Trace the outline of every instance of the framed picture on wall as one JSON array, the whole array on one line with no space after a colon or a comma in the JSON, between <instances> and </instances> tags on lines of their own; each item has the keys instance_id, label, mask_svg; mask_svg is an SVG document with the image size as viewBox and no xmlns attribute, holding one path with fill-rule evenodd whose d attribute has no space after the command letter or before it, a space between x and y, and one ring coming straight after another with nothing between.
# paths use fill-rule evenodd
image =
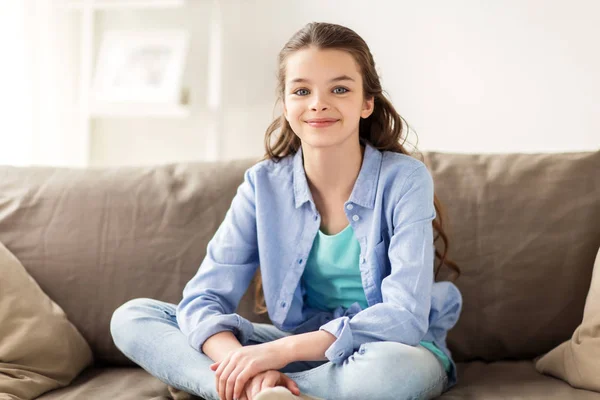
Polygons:
<instances>
[{"instance_id":1,"label":"framed picture on wall","mask_svg":"<svg viewBox=\"0 0 600 400\"><path fill-rule=\"evenodd\" d=\"M176 104L180 102L182 86L182 78L189 45L189 36L186 31L176 30L164 31L108 31L103 36L97 59L93 83L93 99L96 104L119 103L129 103Z\"/></svg>"}]
</instances>

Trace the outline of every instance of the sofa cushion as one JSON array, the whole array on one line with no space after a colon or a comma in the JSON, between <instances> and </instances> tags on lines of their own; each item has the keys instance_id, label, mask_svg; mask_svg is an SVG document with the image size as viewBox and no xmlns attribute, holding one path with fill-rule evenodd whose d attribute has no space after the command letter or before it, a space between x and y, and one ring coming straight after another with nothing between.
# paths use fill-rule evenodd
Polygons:
<instances>
[{"instance_id":1,"label":"sofa cushion","mask_svg":"<svg viewBox=\"0 0 600 400\"><path fill-rule=\"evenodd\" d=\"M0 244L0 397L7 396L12 399L33 399L50 390L66 386L87 366L93 362L91 349L77 330L68 320L63 310L46 295L17 259L1 242Z\"/></svg>"},{"instance_id":2,"label":"sofa cushion","mask_svg":"<svg viewBox=\"0 0 600 400\"><path fill-rule=\"evenodd\" d=\"M474 360L531 359L550 350L570 338L581 321L595 257L600 241L600 151L592 152L549 154L474 154L424 153L424 158L434 178L435 190L449 215L447 230L450 240L450 257L462 268L462 276L455 282L462 294L464 303L459 322L449 333L447 343L456 361ZM444 273L440 273L440 280L449 277ZM443 249L439 240L438 249Z\"/></svg>"},{"instance_id":3,"label":"sofa cushion","mask_svg":"<svg viewBox=\"0 0 600 400\"><path fill-rule=\"evenodd\" d=\"M132 368L115 367L111 368L87 368L69 387L55 390L45 394L35 400L108 400L171 400L167 385L141 368Z\"/></svg>"},{"instance_id":4,"label":"sofa cushion","mask_svg":"<svg viewBox=\"0 0 600 400\"><path fill-rule=\"evenodd\" d=\"M555 378L540 374L535 370L535 366L531 360L505 361L486 363L478 361L467 363L457 363L459 380L457 385L436 399L443 400L476 399L495 400L531 400L535 399L544 400L600 400L600 393L578 389L572 387L563 381Z\"/></svg>"},{"instance_id":5,"label":"sofa cushion","mask_svg":"<svg viewBox=\"0 0 600 400\"><path fill-rule=\"evenodd\" d=\"M483 362L461 363L457 365L460 378L459 384L437 399L443 400L475 399L498 400L512 399L577 400L600 400L600 393L576 389L561 380L539 374L531 361L522 361L518 362L500 362L488 364ZM37 400L107 400L169 400L167 385L140 368L90 368L80 375L69 387L52 391L38 398Z\"/></svg>"},{"instance_id":6,"label":"sofa cushion","mask_svg":"<svg viewBox=\"0 0 600 400\"><path fill-rule=\"evenodd\" d=\"M254 161L244 160L219 163L196 163L142 167L83 169L40 167L0 167L0 238L27 267L29 272L46 292L67 314L89 343L99 363L113 365L134 365L114 345L110 332L110 319L115 309L130 299L146 297L177 304L181 300L183 287L195 274L206 252L207 244L223 219L245 171ZM258 321L264 320L251 315L250 291L240 306L240 313Z\"/></svg>"},{"instance_id":7,"label":"sofa cushion","mask_svg":"<svg viewBox=\"0 0 600 400\"><path fill-rule=\"evenodd\" d=\"M581 324L575 331L571 339L563 343L536 361L536 368L539 372L548 374L564 380L574 387L600 392L600 379L598 374L600 370L600 248L594 266L593 275L584 310L583 320Z\"/></svg>"}]
</instances>

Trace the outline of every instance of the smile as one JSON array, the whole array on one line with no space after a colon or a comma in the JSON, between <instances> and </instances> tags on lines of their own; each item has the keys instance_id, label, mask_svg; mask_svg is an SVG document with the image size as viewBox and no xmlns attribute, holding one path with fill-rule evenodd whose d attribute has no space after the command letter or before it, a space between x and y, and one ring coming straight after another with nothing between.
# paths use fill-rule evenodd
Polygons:
<instances>
[{"instance_id":1,"label":"smile","mask_svg":"<svg viewBox=\"0 0 600 400\"><path fill-rule=\"evenodd\" d=\"M317 128L321 128L328 127L334 124L340 120L310 120L305 122L312 127Z\"/></svg>"}]
</instances>

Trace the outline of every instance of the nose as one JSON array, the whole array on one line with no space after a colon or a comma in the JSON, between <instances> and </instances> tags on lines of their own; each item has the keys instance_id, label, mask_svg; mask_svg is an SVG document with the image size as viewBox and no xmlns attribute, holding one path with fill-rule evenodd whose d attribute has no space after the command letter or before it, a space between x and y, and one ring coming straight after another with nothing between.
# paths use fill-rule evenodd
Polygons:
<instances>
[{"instance_id":1,"label":"nose","mask_svg":"<svg viewBox=\"0 0 600 400\"><path fill-rule=\"evenodd\" d=\"M311 104L310 102L310 107L311 111L324 111L329 109L329 105L328 105L323 97L323 96L320 95L316 93L313 97Z\"/></svg>"}]
</instances>

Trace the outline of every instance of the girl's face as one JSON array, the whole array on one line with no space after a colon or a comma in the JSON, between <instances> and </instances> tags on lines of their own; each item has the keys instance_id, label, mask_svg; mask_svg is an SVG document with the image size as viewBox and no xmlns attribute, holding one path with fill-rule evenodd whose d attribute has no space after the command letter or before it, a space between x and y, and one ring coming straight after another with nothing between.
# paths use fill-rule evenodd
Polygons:
<instances>
[{"instance_id":1,"label":"girl's face","mask_svg":"<svg viewBox=\"0 0 600 400\"><path fill-rule=\"evenodd\" d=\"M325 50L310 47L295 52L287 58L284 100L284 115L296 135L300 137L303 145L307 144L313 147L326 147L338 145L353 137L358 142L360 117L367 118L373 111L373 98L367 100L363 99L363 88L362 77L358 66L353 57L345 51L329 49Z\"/></svg>"}]
</instances>

